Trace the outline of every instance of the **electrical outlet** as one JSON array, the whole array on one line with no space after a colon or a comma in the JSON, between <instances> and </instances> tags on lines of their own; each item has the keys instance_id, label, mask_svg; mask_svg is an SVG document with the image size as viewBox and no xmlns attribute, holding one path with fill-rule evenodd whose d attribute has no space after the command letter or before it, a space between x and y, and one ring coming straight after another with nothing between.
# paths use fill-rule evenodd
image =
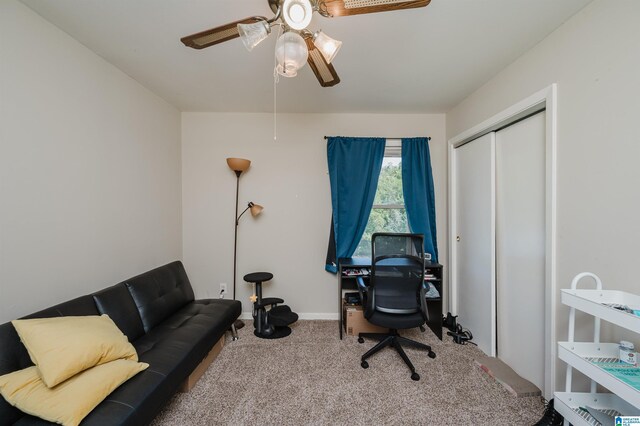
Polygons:
<instances>
[{"instance_id":1,"label":"electrical outlet","mask_svg":"<svg viewBox=\"0 0 640 426\"><path fill-rule=\"evenodd\" d=\"M220 283L220 298L225 298L227 291L227 284L225 283Z\"/></svg>"}]
</instances>

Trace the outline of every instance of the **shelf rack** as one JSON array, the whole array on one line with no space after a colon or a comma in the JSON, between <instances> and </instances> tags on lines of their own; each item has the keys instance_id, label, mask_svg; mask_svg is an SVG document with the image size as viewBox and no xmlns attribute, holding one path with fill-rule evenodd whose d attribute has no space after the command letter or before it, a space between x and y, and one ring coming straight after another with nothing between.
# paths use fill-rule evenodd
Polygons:
<instances>
[{"instance_id":1,"label":"shelf rack","mask_svg":"<svg viewBox=\"0 0 640 426\"><path fill-rule=\"evenodd\" d=\"M587 406L600 410L609 415L640 416L640 388L620 379L602 367L601 362L619 362L618 343L600 343L600 321L601 319L640 334L640 317L607 305L609 304L626 305L635 309L640 309L640 296L616 290L603 290L600 278L588 271L574 277L570 289L562 289L561 294L561 302L570 307L568 342L558 342L558 357L567 363L566 384L565 392L555 392L555 409L562 414L566 421L574 425L600 425L597 421L582 408ZM594 342L575 342L574 338L576 309L594 316ZM592 379L590 393L571 391L573 367ZM584 278L592 278L596 284L596 290L577 289L577 284ZM596 393L596 387L598 383L614 393ZM635 373L640 373L640 368L628 366Z\"/></svg>"}]
</instances>

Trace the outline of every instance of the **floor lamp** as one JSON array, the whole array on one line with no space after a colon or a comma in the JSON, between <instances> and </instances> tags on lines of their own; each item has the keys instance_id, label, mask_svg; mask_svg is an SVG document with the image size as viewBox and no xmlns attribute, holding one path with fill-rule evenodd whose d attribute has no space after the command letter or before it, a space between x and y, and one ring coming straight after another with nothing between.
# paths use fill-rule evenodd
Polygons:
<instances>
[{"instance_id":1,"label":"floor lamp","mask_svg":"<svg viewBox=\"0 0 640 426\"><path fill-rule=\"evenodd\" d=\"M249 209L253 217L255 217L262 213L263 207L250 201L247 207L238 216L239 188L239 181L241 174L249 169L251 162L250 160L238 158L227 158L226 160L229 168L235 172L237 180L236 183L236 189L235 220L234 247L233 270L233 299L236 300L237 251L237 241L239 221L242 215ZM234 324L237 330L245 325L241 320L237 320Z\"/></svg>"}]
</instances>

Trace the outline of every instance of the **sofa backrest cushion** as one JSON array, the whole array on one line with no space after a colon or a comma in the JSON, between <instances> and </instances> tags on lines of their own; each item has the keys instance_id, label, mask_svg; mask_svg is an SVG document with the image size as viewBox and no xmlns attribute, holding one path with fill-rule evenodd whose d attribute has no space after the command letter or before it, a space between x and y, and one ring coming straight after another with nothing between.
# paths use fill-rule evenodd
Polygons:
<instances>
[{"instance_id":1,"label":"sofa backrest cushion","mask_svg":"<svg viewBox=\"0 0 640 426\"><path fill-rule=\"evenodd\" d=\"M93 294L93 298L100 313L108 315L118 327L128 338L130 342L134 341L145 333L140 315L135 303L129 291L124 283L120 283L102 290Z\"/></svg>"},{"instance_id":2,"label":"sofa backrest cushion","mask_svg":"<svg viewBox=\"0 0 640 426\"><path fill-rule=\"evenodd\" d=\"M26 368L33 365L27 352L12 324L9 322L4 324L0 325L0 375ZM99 315L92 296L83 296L27 316L23 318L46 318L66 316ZM0 424L12 424L16 422L25 415L21 411L7 403L4 398L0 397Z\"/></svg>"},{"instance_id":3,"label":"sofa backrest cushion","mask_svg":"<svg viewBox=\"0 0 640 426\"><path fill-rule=\"evenodd\" d=\"M194 293L181 261L176 261L127 280L125 284L131 294L139 312L145 332L147 332L186 304L194 300Z\"/></svg>"}]
</instances>

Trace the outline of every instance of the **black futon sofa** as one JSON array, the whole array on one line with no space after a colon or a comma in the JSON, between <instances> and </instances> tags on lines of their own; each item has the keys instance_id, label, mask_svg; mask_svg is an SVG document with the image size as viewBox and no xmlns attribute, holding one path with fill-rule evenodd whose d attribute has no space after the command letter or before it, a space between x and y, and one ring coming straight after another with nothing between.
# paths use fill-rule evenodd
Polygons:
<instances>
[{"instance_id":1,"label":"black futon sofa","mask_svg":"<svg viewBox=\"0 0 640 426\"><path fill-rule=\"evenodd\" d=\"M221 299L194 300L194 293L181 262L176 261L92 294L80 297L30 315L24 318L43 318L60 316L109 315L136 348L140 362L147 362L150 366L115 390L83 420L82 425L144 425L149 424L170 399L189 375L207 355L214 345L231 326L241 313L241 302ZM0 375L26 368L33 365L11 322L0 325ZM26 414L11 406L0 395L0 425L45 425L50 423Z\"/></svg>"}]
</instances>

